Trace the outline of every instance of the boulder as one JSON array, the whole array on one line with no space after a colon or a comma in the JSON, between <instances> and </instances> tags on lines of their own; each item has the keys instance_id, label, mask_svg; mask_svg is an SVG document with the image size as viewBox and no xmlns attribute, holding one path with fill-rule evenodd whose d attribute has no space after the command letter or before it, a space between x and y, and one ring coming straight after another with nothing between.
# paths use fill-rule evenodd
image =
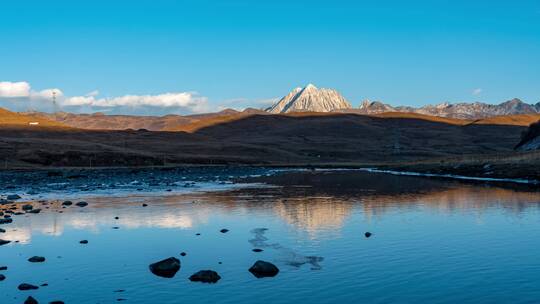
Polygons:
<instances>
[{"instance_id":1,"label":"boulder","mask_svg":"<svg viewBox=\"0 0 540 304\"><path fill-rule=\"evenodd\" d=\"M277 275L279 273L279 269L273 264L265 261L259 260L258 260L249 268L249 272L251 272L254 276L258 278L269 277L273 277Z\"/></svg>"},{"instance_id":2,"label":"boulder","mask_svg":"<svg viewBox=\"0 0 540 304\"><path fill-rule=\"evenodd\" d=\"M181 265L180 261L176 258L172 257L165 259L155 263L149 265L149 269L154 275L166 278L173 278L175 275L180 269Z\"/></svg>"},{"instance_id":3,"label":"boulder","mask_svg":"<svg viewBox=\"0 0 540 304\"><path fill-rule=\"evenodd\" d=\"M30 258L29 257L28 261L34 263L38 263L45 262L45 257L38 256L34 256Z\"/></svg>"},{"instance_id":4,"label":"boulder","mask_svg":"<svg viewBox=\"0 0 540 304\"><path fill-rule=\"evenodd\" d=\"M31 290L35 290L39 288L38 286L33 285L31 284L23 283L18 286L18 289L22 291Z\"/></svg>"},{"instance_id":5,"label":"boulder","mask_svg":"<svg viewBox=\"0 0 540 304\"><path fill-rule=\"evenodd\" d=\"M65 201L61 204L64 206L70 206L74 203L73 202L68 200L69 201Z\"/></svg>"},{"instance_id":6,"label":"boulder","mask_svg":"<svg viewBox=\"0 0 540 304\"><path fill-rule=\"evenodd\" d=\"M31 296L30 296L25 300L24 304L38 304L38 301Z\"/></svg>"},{"instance_id":7,"label":"boulder","mask_svg":"<svg viewBox=\"0 0 540 304\"><path fill-rule=\"evenodd\" d=\"M26 204L24 205L20 208L24 211L28 211L33 209L33 206L30 204Z\"/></svg>"},{"instance_id":8,"label":"boulder","mask_svg":"<svg viewBox=\"0 0 540 304\"><path fill-rule=\"evenodd\" d=\"M84 207L88 205L88 203L83 201L76 203L76 206L80 207Z\"/></svg>"},{"instance_id":9,"label":"boulder","mask_svg":"<svg viewBox=\"0 0 540 304\"><path fill-rule=\"evenodd\" d=\"M7 200L12 201L17 200L22 198L20 196L16 194L11 194L13 195L9 195L5 198L7 198Z\"/></svg>"},{"instance_id":10,"label":"boulder","mask_svg":"<svg viewBox=\"0 0 540 304\"><path fill-rule=\"evenodd\" d=\"M0 218L0 224L7 224L12 223L13 220L12 219L8 217L9 218Z\"/></svg>"},{"instance_id":11,"label":"boulder","mask_svg":"<svg viewBox=\"0 0 540 304\"><path fill-rule=\"evenodd\" d=\"M0 246L5 245L11 243L11 241L7 240L0 239Z\"/></svg>"},{"instance_id":12,"label":"boulder","mask_svg":"<svg viewBox=\"0 0 540 304\"><path fill-rule=\"evenodd\" d=\"M210 270L202 270L194 274L189 277L189 280L193 282L213 283L217 283L221 278L217 272Z\"/></svg>"}]
</instances>

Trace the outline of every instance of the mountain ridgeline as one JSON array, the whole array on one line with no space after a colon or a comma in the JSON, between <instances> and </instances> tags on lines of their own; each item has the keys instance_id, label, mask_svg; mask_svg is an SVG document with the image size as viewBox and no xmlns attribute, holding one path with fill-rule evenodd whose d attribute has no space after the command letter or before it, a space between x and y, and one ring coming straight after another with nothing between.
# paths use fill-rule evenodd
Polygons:
<instances>
[{"instance_id":1,"label":"mountain ridgeline","mask_svg":"<svg viewBox=\"0 0 540 304\"><path fill-rule=\"evenodd\" d=\"M337 110L348 109L352 108L351 104L339 93L335 90L331 89L318 88L311 84L310 84L303 88L296 88L276 103L267 109L266 111L274 114L296 112L332 112Z\"/></svg>"},{"instance_id":2,"label":"mountain ridgeline","mask_svg":"<svg viewBox=\"0 0 540 304\"><path fill-rule=\"evenodd\" d=\"M280 113L303 112L339 112L371 115L392 112L413 113L433 116L472 120L498 116L522 114L540 114L540 102L536 104L528 104L516 98L497 105L479 102L469 103L459 103L453 104L447 103L443 103L435 105L428 105L421 107L399 106L395 107L378 101L365 101L357 108L353 108L349 102L338 92L332 89L320 89L310 84L303 88L296 88L276 103L267 109L267 112L275 114Z\"/></svg>"}]
</instances>

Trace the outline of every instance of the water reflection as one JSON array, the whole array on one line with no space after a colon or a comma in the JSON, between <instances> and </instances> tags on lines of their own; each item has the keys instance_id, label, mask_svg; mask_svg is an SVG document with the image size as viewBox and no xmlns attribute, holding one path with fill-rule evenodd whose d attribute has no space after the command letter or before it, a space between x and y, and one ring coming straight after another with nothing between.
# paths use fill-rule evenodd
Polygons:
<instances>
[{"instance_id":1,"label":"water reflection","mask_svg":"<svg viewBox=\"0 0 540 304\"><path fill-rule=\"evenodd\" d=\"M29 243L33 233L55 236L61 236L65 229L84 230L95 233L118 225L125 229L152 228L181 229L194 229L209 222L211 217L226 215L241 217L277 216L297 229L307 232L313 239L319 231L339 233L348 218L355 212L360 213L368 220L374 217L384 217L385 213L406 212L427 209L438 213L474 212L481 216L484 209L497 208L511 214L518 215L528 208L539 208L540 192L529 189L515 189L483 184L476 185L415 177L400 177L357 172L353 173L313 174L304 172L266 178L265 182L270 182L281 186L274 188L250 188L224 192L183 195L108 197L86 198L91 206L84 208L61 208L60 201L52 202L49 209L38 215L27 215L15 216L15 221L7 230L5 238L18 241L23 244ZM148 208L141 207L142 202L149 204Z\"/></svg>"}]
</instances>

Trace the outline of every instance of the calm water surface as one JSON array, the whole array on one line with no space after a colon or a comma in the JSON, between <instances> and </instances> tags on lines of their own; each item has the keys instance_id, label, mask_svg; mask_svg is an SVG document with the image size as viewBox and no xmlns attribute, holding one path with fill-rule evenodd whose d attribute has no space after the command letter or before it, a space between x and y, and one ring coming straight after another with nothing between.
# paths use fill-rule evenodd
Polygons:
<instances>
[{"instance_id":1,"label":"calm water surface","mask_svg":"<svg viewBox=\"0 0 540 304\"><path fill-rule=\"evenodd\" d=\"M69 303L111 303L121 299L131 303L428 303L540 303L540 192L532 188L460 182L357 172L332 172L292 172L270 177L252 177L242 182L272 183L273 187L237 189L216 192L184 194L162 193L83 197L90 204L83 208L72 206L64 209L52 198L47 199L50 205L40 213L14 216L14 222L0 227L7 230L0 237L14 242L0 247L0 266L8 266L8 270L0 272L7 277L0 285L0 303L22 303L30 294L44 304L56 299ZM149 264L171 256L180 258L182 269L171 279L156 277L148 269ZM257 279L246 270L258 259L272 262L281 269L275 278ZM216 284L191 283L187 277L202 269L216 270L223 278ZM36 285L49 284L34 291L18 291L17 286L24 282ZM35 255L47 257L45 263L29 263L26 259ZM366 231L374 233L369 239L363 235ZM86 246L78 243L83 239L90 241ZM228 233L219 233L222 228L230 229ZM259 253L252 252L254 248L264 249Z\"/></svg>"}]
</instances>

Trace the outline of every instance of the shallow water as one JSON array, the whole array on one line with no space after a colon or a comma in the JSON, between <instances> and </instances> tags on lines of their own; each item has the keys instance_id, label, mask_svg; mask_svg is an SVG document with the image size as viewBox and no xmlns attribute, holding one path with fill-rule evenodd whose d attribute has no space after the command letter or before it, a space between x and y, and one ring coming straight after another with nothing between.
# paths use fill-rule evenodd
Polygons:
<instances>
[{"instance_id":1,"label":"shallow water","mask_svg":"<svg viewBox=\"0 0 540 304\"><path fill-rule=\"evenodd\" d=\"M136 192L127 195L85 196L88 206L62 208L53 198L44 193L49 203L41 213L14 216L14 222L0 227L7 230L0 238L14 241L0 247L0 266L8 266L8 270L0 272L8 278L0 284L0 303L22 303L29 294L43 303L60 299L68 303L108 303L123 299L130 303L334 303L338 302L371 303L480 303L506 302L527 303L540 301L540 194L535 188L478 183L474 184L437 179L342 171L311 172L307 171L241 179L247 183L269 183L276 187L229 189L224 191L200 193ZM172 280L154 276L148 269L149 264L171 256L180 258L182 268ZM258 259L272 262L281 269L275 278L258 279L246 270ZM217 284L192 283L187 279L190 275L202 269L216 270L222 278ZM34 291L18 291L17 286L24 282L36 285L49 284ZM35 255L47 257L45 263L31 263L26 260ZM366 231L374 233L369 239L363 235ZM222 228L230 229L229 233L219 233ZM252 252L254 248L264 249L259 253ZM84 239L90 242L85 245L78 243ZM54 191L60 200L62 193Z\"/></svg>"}]
</instances>

